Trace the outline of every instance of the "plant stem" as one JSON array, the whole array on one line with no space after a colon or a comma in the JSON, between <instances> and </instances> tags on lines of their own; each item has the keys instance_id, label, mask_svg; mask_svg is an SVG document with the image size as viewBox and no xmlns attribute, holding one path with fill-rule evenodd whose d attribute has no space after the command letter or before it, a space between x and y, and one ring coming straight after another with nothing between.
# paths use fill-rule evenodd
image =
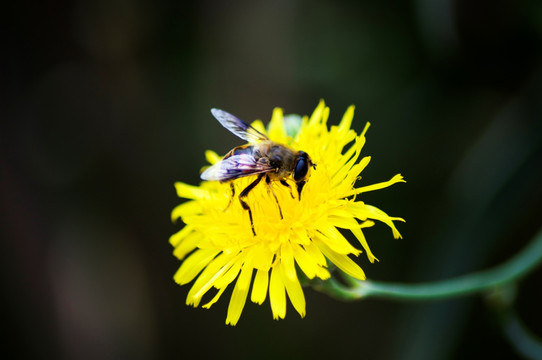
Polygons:
<instances>
[{"instance_id":1,"label":"plant stem","mask_svg":"<svg viewBox=\"0 0 542 360\"><path fill-rule=\"evenodd\" d=\"M542 229L540 229L530 243L519 253L504 263L493 268L450 279L432 282L413 284L387 283L372 281L360 281L349 277L345 278L349 287L342 284L333 278L314 284L315 288L341 300L356 300L369 297L377 297L401 300L433 300L468 295L482 292L514 282L534 269L542 260Z\"/></svg>"}]
</instances>

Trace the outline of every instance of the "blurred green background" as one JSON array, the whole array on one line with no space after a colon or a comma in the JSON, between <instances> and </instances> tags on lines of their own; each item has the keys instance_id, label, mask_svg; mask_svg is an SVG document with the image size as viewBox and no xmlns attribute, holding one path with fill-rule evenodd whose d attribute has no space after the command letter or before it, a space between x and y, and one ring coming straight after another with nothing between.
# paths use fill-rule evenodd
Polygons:
<instances>
[{"instance_id":1,"label":"blurred green background","mask_svg":"<svg viewBox=\"0 0 542 360\"><path fill-rule=\"evenodd\" d=\"M524 247L542 223L542 2L536 0L507 1L427 0L402 1L162 1L14 2L4 8L0 88L0 173L3 350L20 358L91 359L181 359L196 356L204 358L274 359L278 358L465 359L517 357L483 298L475 297L437 302L403 303L373 299L355 303L342 303L307 288L307 317L302 320L290 306L285 321L273 321L268 301L261 307L248 302L237 327L224 326L229 297L228 293L209 311L184 305L189 286L178 287L171 279L179 264L167 239L183 225L170 223L170 212L179 202L172 185L177 180L197 185L206 148L222 154L241 142L217 124L208 111L212 107L223 108L246 120L269 120L274 106L283 107L286 113L310 114L321 97L331 109L330 124L337 124L349 104L357 105L353 126L359 133L367 120L372 123L363 155L372 155L372 161L363 174L365 184L386 180L401 172L409 183L365 195L360 199L408 222L397 225L404 238L396 241L384 224L367 230L366 236L380 263L370 264L362 254L359 261L369 278L382 281L423 282L455 276L497 265ZM533 333L542 335L541 269L519 282L516 310Z\"/></svg>"}]
</instances>

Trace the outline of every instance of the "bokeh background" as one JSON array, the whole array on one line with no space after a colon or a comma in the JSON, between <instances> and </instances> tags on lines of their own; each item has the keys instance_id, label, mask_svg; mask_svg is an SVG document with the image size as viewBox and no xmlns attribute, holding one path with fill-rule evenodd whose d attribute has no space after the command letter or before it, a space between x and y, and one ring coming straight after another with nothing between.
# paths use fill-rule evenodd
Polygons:
<instances>
[{"instance_id":1,"label":"bokeh background","mask_svg":"<svg viewBox=\"0 0 542 360\"><path fill-rule=\"evenodd\" d=\"M337 124L349 104L357 105L353 126L359 133L367 120L372 124L363 154L373 158L363 175L365 184L381 181L401 172L409 182L364 196L363 200L408 221L398 226L404 238L396 241L384 224L365 231L379 263L371 264L362 255L359 260L371 280L411 282L439 280L498 265L524 247L542 224L542 2L536 0L505 1L431 0L397 1L146 1L146 0L12 2L2 10L3 23L0 89L0 183L3 352L22 358L87 359L280 358L465 359L518 357L483 296L432 302L404 303L374 299L346 304L307 288L307 316L302 320L290 306L285 320L273 322L268 301L261 307L248 302L237 327L224 326L229 295L207 311L184 305L189 286L177 286L171 279L179 264L167 239L183 225L170 223L170 212L179 202L172 185L177 180L197 185L206 148L224 153L240 142L210 117L210 107L223 108L246 120L269 120L274 106L283 107L286 113L310 114L321 97L331 108L330 124ZM515 307L525 324L539 337L542 333L541 270L536 270L519 283Z\"/></svg>"}]
</instances>

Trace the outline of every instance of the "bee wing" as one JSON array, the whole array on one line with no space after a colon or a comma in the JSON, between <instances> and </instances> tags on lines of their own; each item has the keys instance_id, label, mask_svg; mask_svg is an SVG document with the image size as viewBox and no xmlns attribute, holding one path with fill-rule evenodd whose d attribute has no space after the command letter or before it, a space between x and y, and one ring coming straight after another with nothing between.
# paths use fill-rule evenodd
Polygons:
<instances>
[{"instance_id":1,"label":"bee wing","mask_svg":"<svg viewBox=\"0 0 542 360\"><path fill-rule=\"evenodd\" d=\"M239 155L235 155L222 160L206 169L200 176L202 180L221 181L227 181L251 175L269 172L275 170L268 164L264 164L258 163L256 159L252 156L247 154L241 154Z\"/></svg>"},{"instance_id":2,"label":"bee wing","mask_svg":"<svg viewBox=\"0 0 542 360\"><path fill-rule=\"evenodd\" d=\"M211 111L212 115L227 129L237 136L249 142L255 142L259 141L268 140L267 136L263 134L250 125L246 123L240 119L229 113L225 111L220 109L212 108Z\"/></svg>"}]
</instances>

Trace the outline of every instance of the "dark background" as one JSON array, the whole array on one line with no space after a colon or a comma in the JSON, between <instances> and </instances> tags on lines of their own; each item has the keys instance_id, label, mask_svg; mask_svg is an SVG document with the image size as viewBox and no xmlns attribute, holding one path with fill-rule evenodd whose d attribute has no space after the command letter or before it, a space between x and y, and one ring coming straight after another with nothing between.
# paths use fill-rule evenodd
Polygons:
<instances>
[{"instance_id":1,"label":"dark background","mask_svg":"<svg viewBox=\"0 0 542 360\"><path fill-rule=\"evenodd\" d=\"M367 120L372 123L363 155L372 155L372 162L363 174L365 184L386 180L400 171L409 182L363 196L363 200L407 221L398 227L405 239L394 241L388 228L381 224L365 232L379 263L371 264L362 255L359 261L371 280L417 282L447 278L497 265L522 249L542 224L542 2L535 0L507 1L429 0L407 1L215 1L82 1L14 2L4 8L0 88L0 183L3 352L22 358L109 359L260 358L472 359L517 357L482 296L436 302L401 303L374 299L345 304L307 288L307 317L301 320L290 305L286 319L273 322L268 300L262 307L248 302L237 327L224 326L229 297L228 293L209 311L184 305L189 286L180 287L171 279L179 264L167 239L183 225L170 223L170 212L179 202L172 185L177 180L197 185L206 148L222 154L240 142L210 117L209 108L221 107L249 121L259 118L267 123L275 106L283 107L286 113L310 114L321 97L331 108L330 124L337 124L349 104L357 105L353 128L360 132ZM528 328L540 336L542 329L540 269L519 282L515 307Z\"/></svg>"}]
</instances>

